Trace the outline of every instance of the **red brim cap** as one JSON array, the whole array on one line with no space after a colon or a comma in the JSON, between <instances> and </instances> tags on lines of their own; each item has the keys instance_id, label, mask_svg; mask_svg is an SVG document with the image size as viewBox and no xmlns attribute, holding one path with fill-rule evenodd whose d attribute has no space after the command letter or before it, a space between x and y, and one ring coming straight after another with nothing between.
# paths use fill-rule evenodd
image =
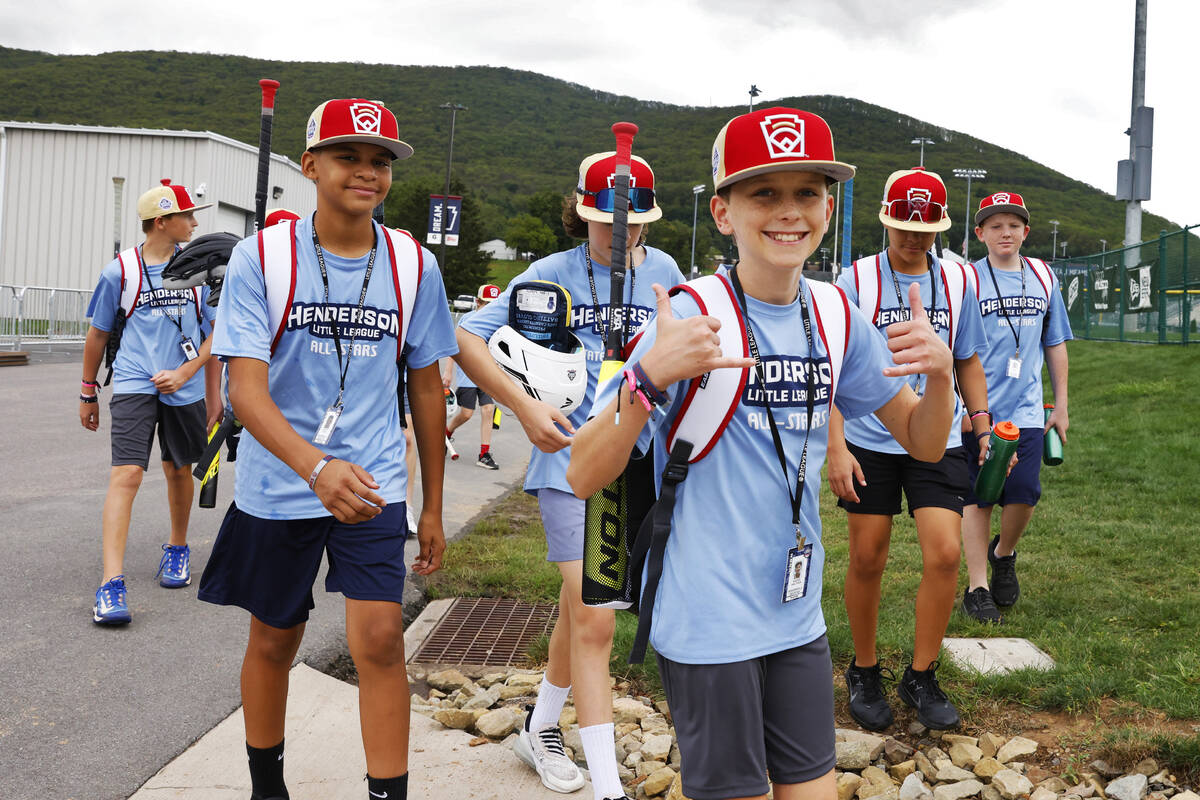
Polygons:
<instances>
[{"instance_id":1,"label":"red brim cap","mask_svg":"<svg viewBox=\"0 0 1200 800\"><path fill-rule=\"evenodd\" d=\"M816 114L792 108L772 107L741 115L729 121L718 134L713 146L712 163L714 189L718 190L745 178L774 171L806 171L825 175L837 181L844 181L854 176L855 166L836 160L832 133L826 121Z\"/></svg>"},{"instance_id":2,"label":"red brim cap","mask_svg":"<svg viewBox=\"0 0 1200 800\"><path fill-rule=\"evenodd\" d=\"M380 102L362 99L336 99L326 101L316 108L310 116L306 132L306 150L337 143L358 143L375 144L389 151L398 160L407 158L413 154L413 148L398 138L398 126L395 115Z\"/></svg>"}]
</instances>

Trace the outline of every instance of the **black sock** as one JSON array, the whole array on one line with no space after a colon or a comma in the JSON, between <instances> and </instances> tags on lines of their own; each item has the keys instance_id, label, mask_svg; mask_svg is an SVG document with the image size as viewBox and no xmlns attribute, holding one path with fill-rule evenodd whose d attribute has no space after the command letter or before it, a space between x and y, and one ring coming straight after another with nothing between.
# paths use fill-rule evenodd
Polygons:
<instances>
[{"instance_id":1,"label":"black sock","mask_svg":"<svg viewBox=\"0 0 1200 800\"><path fill-rule=\"evenodd\" d=\"M282 739L276 746L264 749L255 748L247 744L247 749L253 796L264 800L278 798L285 800L290 798L284 781L283 762L284 743Z\"/></svg>"},{"instance_id":2,"label":"black sock","mask_svg":"<svg viewBox=\"0 0 1200 800\"><path fill-rule=\"evenodd\" d=\"M370 798L374 800L407 800L408 773L399 776L390 778L374 778L368 774L367 779Z\"/></svg>"}]
</instances>

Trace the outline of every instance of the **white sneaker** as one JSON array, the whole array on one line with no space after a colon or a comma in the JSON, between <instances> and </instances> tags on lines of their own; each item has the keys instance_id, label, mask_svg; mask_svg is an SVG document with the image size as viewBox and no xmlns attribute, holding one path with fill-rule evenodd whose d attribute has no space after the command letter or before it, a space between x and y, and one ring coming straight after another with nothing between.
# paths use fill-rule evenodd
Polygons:
<instances>
[{"instance_id":1,"label":"white sneaker","mask_svg":"<svg viewBox=\"0 0 1200 800\"><path fill-rule=\"evenodd\" d=\"M517 756L537 772L543 784L551 790L562 793L574 792L582 788L586 782L580 768L565 755L561 730L556 726L547 727L535 732L530 732L528 727L532 712L527 715L513 748Z\"/></svg>"}]
</instances>

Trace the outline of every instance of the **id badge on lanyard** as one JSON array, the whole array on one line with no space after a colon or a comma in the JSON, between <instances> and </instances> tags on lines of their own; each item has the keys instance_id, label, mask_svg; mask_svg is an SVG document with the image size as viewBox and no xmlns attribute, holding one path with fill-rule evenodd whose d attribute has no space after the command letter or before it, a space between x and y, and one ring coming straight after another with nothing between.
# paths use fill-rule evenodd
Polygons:
<instances>
[{"instance_id":1,"label":"id badge on lanyard","mask_svg":"<svg viewBox=\"0 0 1200 800\"><path fill-rule=\"evenodd\" d=\"M805 544L802 536L797 532L797 546L789 549L786 565L782 602L786 603L805 597L807 591L813 551L812 543Z\"/></svg>"},{"instance_id":2,"label":"id badge on lanyard","mask_svg":"<svg viewBox=\"0 0 1200 800\"><path fill-rule=\"evenodd\" d=\"M183 336L180 346L186 361L191 361L198 358L198 351L190 337Z\"/></svg>"}]
</instances>

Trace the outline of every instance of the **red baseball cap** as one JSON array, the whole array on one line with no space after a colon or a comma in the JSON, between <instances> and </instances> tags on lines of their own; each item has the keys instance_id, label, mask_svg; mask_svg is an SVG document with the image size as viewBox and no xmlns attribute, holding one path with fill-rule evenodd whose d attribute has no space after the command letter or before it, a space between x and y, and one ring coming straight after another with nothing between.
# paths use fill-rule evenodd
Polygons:
<instances>
[{"instance_id":1,"label":"red baseball cap","mask_svg":"<svg viewBox=\"0 0 1200 800\"><path fill-rule=\"evenodd\" d=\"M878 219L886 226L900 230L924 232L938 232L948 230L951 225L947 204L947 190L940 176L921 167L915 167L909 170L899 170L892 173L885 184L884 195Z\"/></svg>"},{"instance_id":2,"label":"red baseball cap","mask_svg":"<svg viewBox=\"0 0 1200 800\"><path fill-rule=\"evenodd\" d=\"M498 298L501 292L500 288L496 285L492 284L486 284L480 286L477 293L477 298L485 302L490 302Z\"/></svg>"},{"instance_id":3,"label":"red baseball cap","mask_svg":"<svg viewBox=\"0 0 1200 800\"><path fill-rule=\"evenodd\" d=\"M264 227L269 227L279 223L301 219L300 215L288 209L275 209L268 212L265 216Z\"/></svg>"},{"instance_id":4,"label":"red baseball cap","mask_svg":"<svg viewBox=\"0 0 1200 800\"><path fill-rule=\"evenodd\" d=\"M836 160L831 130L825 120L816 114L787 107L771 107L738 116L726 123L717 136L712 150L713 189L718 190L744 178L775 171L808 171L825 175L837 181L844 181L854 176L856 167Z\"/></svg>"},{"instance_id":5,"label":"red baseball cap","mask_svg":"<svg viewBox=\"0 0 1200 800\"><path fill-rule=\"evenodd\" d=\"M397 160L407 158L413 154L413 148L398 138L398 125L395 115L378 101L359 99L331 99L321 104L310 115L306 131L306 150L336 143L360 143L375 144L390 151Z\"/></svg>"},{"instance_id":6,"label":"red baseball cap","mask_svg":"<svg viewBox=\"0 0 1200 800\"><path fill-rule=\"evenodd\" d=\"M171 184L169 178L163 178L160 185L147 191L140 196L137 202L138 218L143 221L169 215L212 207L212 203L196 205L185 186Z\"/></svg>"},{"instance_id":7,"label":"red baseball cap","mask_svg":"<svg viewBox=\"0 0 1200 800\"><path fill-rule=\"evenodd\" d=\"M613 150L587 156L580 164L576 192L576 212L581 219L611 224L613 220L615 187L616 155ZM640 224L652 222L661 218L662 212L656 201L653 170L643 158L633 155L631 159L628 218L629 224Z\"/></svg>"},{"instance_id":8,"label":"red baseball cap","mask_svg":"<svg viewBox=\"0 0 1200 800\"><path fill-rule=\"evenodd\" d=\"M997 192L985 197L981 200L979 208L975 216L975 225L981 225L984 220L997 213L1011 213L1021 217L1028 226L1030 217L1021 195L1013 192Z\"/></svg>"}]
</instances>

